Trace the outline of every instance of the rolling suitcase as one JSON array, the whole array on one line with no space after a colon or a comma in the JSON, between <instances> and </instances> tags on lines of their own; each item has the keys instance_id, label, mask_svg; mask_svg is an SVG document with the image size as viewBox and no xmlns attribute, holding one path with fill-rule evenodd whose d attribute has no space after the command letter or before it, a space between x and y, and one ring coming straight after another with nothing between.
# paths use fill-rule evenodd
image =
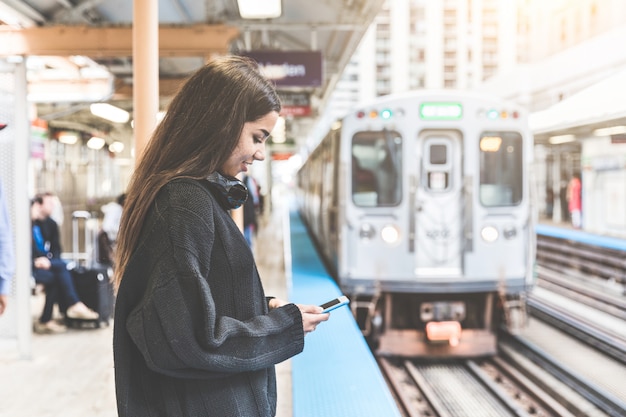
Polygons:
<instances>
[{"instance_id":1,"label":"rolling suitcase","mask_svg":"<svg viewBox=\"0 0 626 417\"><path fill-rule=\"evenodd\" d=\"M95 320L74 319L66 318L67 325L71 327L84 327L89 326L98 328L102 325L108 325L113 313L114 295L111 281L112 271L110 266L100 264L96 262L97 244L95 228L89 212L85 211L74 211L72 215L72 254L73 266L71 273L76 290L81 301L90 308L99 314L99 318ZM81 223L84 230L83 247L85 251L80 251L80 233Z\"/></svg>"}]
</instances>

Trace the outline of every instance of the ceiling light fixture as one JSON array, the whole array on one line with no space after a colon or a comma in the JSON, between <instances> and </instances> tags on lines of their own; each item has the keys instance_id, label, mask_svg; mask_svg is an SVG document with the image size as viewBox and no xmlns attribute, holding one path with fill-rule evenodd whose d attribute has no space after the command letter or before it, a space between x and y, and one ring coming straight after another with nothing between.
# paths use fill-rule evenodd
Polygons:
<instances>
[{"instance_id":1,"label":"ceiling light fixture","mask_svg":"<svg viewBox=\"0 0 626 417\"><path fill-rule=\"evenodd\" d=\"M237 0L240 16L244 19L268 19L281 17L282 12L282 7L281 0Z\"/></svg>"},{"instance_id":2,"label":"ceiling light fixture","mask_svg":"<svg viewBox=\"0 0 626 417\"><path fill-rule=\"evenodd\" d=\"M61 143L71 145L76 144L80 135L76 132L73 132L63 131L58 134L58 141Z\"/></svg>"},{"instance_id":3,"label":"ceiling light fixture","mask_svg":"<svg viewBox=\"0 0 626 417\"><path fill-rule=\"evenodd\" d=\"M99 137L93 136L87 142L87 147L91 149L98 150L102 149L105 144L105 140L104 139Z\"/></svg>"},{"instance_id":4,"label":"ceiling light fixture","mask_svg":"<svg viewBox=\"0 0 626 417\"><path fill-rule=\"evenodd\" d=\"M92 114L103 118L116 123L125 123L129 121L130 116L127 111L109 104L107 103L94 103L90 105L90 110Z\"/></svg>"},{"instance_id":5,"label":"ceiling light fixture","mask_svg":"<svg viewBox=\"0 0 626 417\"><path fill-rule=\"evenodd\" d=\"M620 125L616 126L614 126L610 127L597 129L593 131L593 135L596 136L608 136L626 133L626 126Z\"/></svg>"},{"instance_id":6,"label":"ceiling light fixture","mask_svg":"<svg viewBox=\"0 0 626 417\"><path fill-rule=\"evenodd\" d=\"M120 153L123 151L125 147L124 143L123 143L119 141L115 141L109 145L108 148L110 152L116 153Z\"/></svg>"},{"instance_id":7,"label":"ceiling light fixture","mask_svg":"<svg viewBox=\"0 0 626 417\"><path fill-rule=\"evenodd\" d=\"M575 135L569 134L565 134L567 135L563 135L553 136L549 138L549 143L554 145L559 144L561 144L575 141L576 138Z\"/></svg>"}]
</instances>

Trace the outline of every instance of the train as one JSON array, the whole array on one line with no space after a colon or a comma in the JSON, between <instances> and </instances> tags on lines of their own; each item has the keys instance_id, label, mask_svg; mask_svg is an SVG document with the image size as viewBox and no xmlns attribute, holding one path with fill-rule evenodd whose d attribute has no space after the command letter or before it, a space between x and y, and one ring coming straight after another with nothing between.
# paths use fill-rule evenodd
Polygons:
<instances>
[{"instance_id":1,"label":"train","mask_svg":"<svg viewBox=\"0 0 626 417\"><path fill-rule=\"evenodd\" d=\"M305 158L296 175L296 199L298 210L322 259L343 293L349 297L351 310L367 341L378 354L411 357L476 357L496 354L499 329L517 332L527 324L527 296L535 281L536 223L532 182L533 137L529 128L527 112L520 105L475 92L445 91L417 91L379 97L355 108L331 126L328 132Z\"/></svg>"}]
</instances>

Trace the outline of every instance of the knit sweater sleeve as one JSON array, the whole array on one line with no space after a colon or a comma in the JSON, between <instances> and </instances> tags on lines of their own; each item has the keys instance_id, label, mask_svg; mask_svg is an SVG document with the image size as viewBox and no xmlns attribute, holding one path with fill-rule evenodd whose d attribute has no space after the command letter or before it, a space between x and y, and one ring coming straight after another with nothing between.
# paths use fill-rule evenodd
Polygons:
<instances>
[{"instance_id":1,"label":"knit sweater sleeve","mask_svg":"<svg viewBox=\"0 0 626 417\"><path fill-rule=\"evenodd\" d=\"M301 313L293 303L267 312L266 299L261 291L233 295L244 298L243 303L252 303L252 312L243 313L233 306L233 302L215 282L223 283L241 279L228 269L214 265L210 255L217 244L215 236L219 231L219 218L214 211L221 209L205 199L193 204L194 195L177 195L171 192L167 199L157 200L157 214L148 223L148 235L144 241L157 242L151 244L151 250L146 252L150 269L147 289L139 303L126 319L126 330L151 370L170 376L189 378L219 378L237 373L263 369L285 360L302 351L304 342Z\"/></svg>"}]
</instances>

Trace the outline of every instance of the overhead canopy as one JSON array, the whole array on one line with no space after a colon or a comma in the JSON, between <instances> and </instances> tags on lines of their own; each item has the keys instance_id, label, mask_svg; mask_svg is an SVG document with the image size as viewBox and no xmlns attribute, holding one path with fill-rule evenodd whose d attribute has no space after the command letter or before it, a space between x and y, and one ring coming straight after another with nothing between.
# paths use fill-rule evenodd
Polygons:
<instances>
[{"instance_id":1,"label":"overhead canopy","mask_svg":"<svg viewBox=\"0 0 626 417\"><path fill-rule=\"evenodd\" d=\"M554 105L545 110L537 112L531 114L530 119L531 128L537 138L567 134L587 134L596 129L615 125L626 124L626 98L624 94L626 87L626 71L622 71L589 87Z\"/></svg>"},{"instance_id":2,"label":"overhead canopy","mask_svg":"<svg viewBox=\"0 0 626 417\"><path fill-rule=\"evenodd\" d=\"M298 123L308 127L327 101L341 74L367 28L381 8L383 0L281 0L282 12L278 18L253 20L243 19L240 15L237 0L158 0L159 26L169 30L174 41L166 44L159 58L159 67L162 101L166 103L180 82L204 64L210 55L216 53L277 50L282 51L320 51L322 55L322 76L318 86L288 86L286 90L310 95L311 113L293 119L291 129L298 136ZM23 48L18 52L27 55L78 55L83 53L92 60L82 66L78 63L45 58L38 68L28 71L33 83L47 84L53 79L65 79L65 92L75 83L86 83L95 73L97 92L112 86L113 94L100 98L132 112L132 57L128 53L128 44L124 37L133 22L133 2L126 0L88 1L4 0L0 4L0 29L3 23L25 29L22 40L28 37L37 41L37 49L28 50L28 42L16 42L16 30L0 31L0 44L15 48L19 44ZM53 124L82 124L99 123L71 95L58 94L54 103L38 103L39 115ZM206 50L191 40L194 27L202 29L204 35L213 30L222 34L217 42L206 42ZM92 28L86 32L93 36L62 43L52 41L46 44L46 35L61 39L64 28L72 36L79 36L81 28ZM97 44L113 34L121 44L106 43ZM98 66L106 69L112 77L98 74ZM93 100L96 88L90 90L87 100ZM65 104L62 99L71 96L73 101Z\"/></svg>"}]
</instances>

